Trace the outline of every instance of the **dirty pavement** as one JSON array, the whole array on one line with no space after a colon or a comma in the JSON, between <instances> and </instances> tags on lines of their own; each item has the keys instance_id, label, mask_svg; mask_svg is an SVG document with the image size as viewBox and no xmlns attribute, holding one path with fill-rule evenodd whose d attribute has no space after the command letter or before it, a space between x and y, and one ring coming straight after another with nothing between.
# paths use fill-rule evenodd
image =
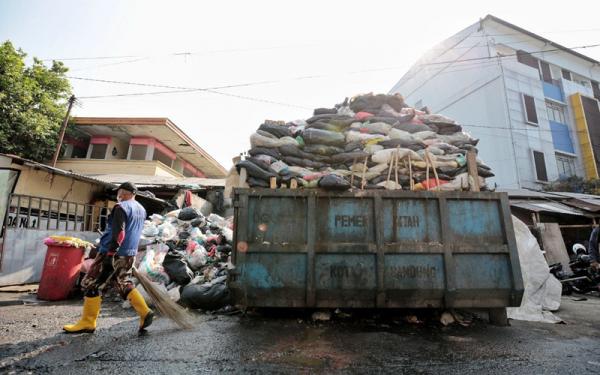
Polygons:
<instances>
[{"instance_id":1,"label":"dirty pavement","mask_svg":"<svg viewBox=\"0 0 600 375\"><path fill-rule=\"evenodd\" d=\"M591 374L600 372L600 314L600 298L596 296L563 296L559 314L566 324L550 324L511 320L511 327L494 327L477 318L468 328L456 324L444 328L439 322L413 324L398 320L393 315L335 316L329 321L313 322L310 313L268 311L260 314L238 315L195 314L196 327L189 331L180 331L168 320L159 318L144 337L136 335L137 319L134 312L122 309L119 303L110 302L103 305L96 334L66 335L60 332L62 324L80 316L80 301L44 302L36 300L34 295L0 293L0 373L47 373L80 374L101 372L105 374L121 373L125 366L130 374L179 373L442 373L456 374L485 373L491 374L508 373Z\"/></svg>"}]
</instances>

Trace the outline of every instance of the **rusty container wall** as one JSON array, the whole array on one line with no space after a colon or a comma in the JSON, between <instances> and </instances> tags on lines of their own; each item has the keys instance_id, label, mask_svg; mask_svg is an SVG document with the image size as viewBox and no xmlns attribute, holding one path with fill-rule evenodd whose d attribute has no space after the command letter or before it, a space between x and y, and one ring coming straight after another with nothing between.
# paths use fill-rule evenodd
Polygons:
<instances>
[{"instance_id":1,"label":"rusty container wall","mask_svg":"<svg viewBox=\"0 0 600 375\"><path fill-rule=\"evenodd\" d=\"M387 308L468 307L495 308L520 305L523 292L523 285L507 195L503 193L370 191L335 193L311 190L235 189L235 224L233 262L236 268L230 272L229 285L238 304L256 307L332 307Z\"/></svg>"}]
</instances>

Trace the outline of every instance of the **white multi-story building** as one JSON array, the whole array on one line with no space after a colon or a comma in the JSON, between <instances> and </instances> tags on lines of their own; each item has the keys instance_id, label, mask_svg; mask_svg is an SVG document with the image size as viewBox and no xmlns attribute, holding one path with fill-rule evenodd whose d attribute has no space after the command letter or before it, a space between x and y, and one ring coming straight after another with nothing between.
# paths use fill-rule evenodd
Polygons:
<instances>
[{"instance_id":1,"label":"white multi-story building","mask_svg":"<svg viewBox=\"0 0 600 375\"><path fill-rule=\"evenodd\" d=\"M434 113L441 113L453 118L462 124L464 129L480 140L478 147L480 158L492 167L496 177L488 181L502 188L523 188L540 189L545 183L573 175L597 179L600 168L600 86L600 62L578 52L576 48L570 49L493 16L489 15L444 41L426 53L400 80L390 92L403 94L408 103L417 107L426 106Z\"/></svg>"}]
</instances>

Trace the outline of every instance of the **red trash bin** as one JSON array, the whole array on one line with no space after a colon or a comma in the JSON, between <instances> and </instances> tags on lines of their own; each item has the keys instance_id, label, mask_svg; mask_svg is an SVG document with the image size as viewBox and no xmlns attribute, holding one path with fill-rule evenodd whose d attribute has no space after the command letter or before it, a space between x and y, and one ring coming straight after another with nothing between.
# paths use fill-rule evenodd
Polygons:
<instances>
[{"instance_id":1,"label":"red trash bin","mask_svg":"<svg viewBox=\"0 0 600 375\"><path fill-rule=\"evenodd\" d=\"M83 260L85 249L61 244L48 244L48 246L41 278L37 294L37 299L53 301L67 299L77 280Z\"/></svg>"}]
</instances>

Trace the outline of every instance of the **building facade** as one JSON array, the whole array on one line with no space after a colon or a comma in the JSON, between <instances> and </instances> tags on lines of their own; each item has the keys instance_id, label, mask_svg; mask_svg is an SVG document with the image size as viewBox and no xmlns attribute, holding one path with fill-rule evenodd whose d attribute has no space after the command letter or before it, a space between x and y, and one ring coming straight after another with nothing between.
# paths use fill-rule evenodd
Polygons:
<instances>
[{"instance_id":1,"label":"building facade","mask_svg":"<svg viewBox=\"0 0 600 375\"><path fill-rule=\"evenodd\" d=\"M226 175L226 171L222 166L172 122L166 118L108 118L74 117L73 122L80 137L74 138L66 137L57 167L87 175L101 175L119 173L136 175L175 177L198 177L221 178Z\"/></svg>"},{"instance_id":2,"label":"building facade","mask_svg":"<svg viewBox=\"0 0 600 375\"><path fill-rule=\"evenodd\" d=\"M416 107L426 106L434 113L441 113L453 118L463 125L464 129L479 139L479 157L493 168L496 177L487 181L493 185L504 188L517 188L540 189L549 182L571 176L597 179L600 168L600 62L493 16L489 15L444 41L426 53L399 81L390 91L404 95L406 102Z\"/></svg>"}]
</instances>

